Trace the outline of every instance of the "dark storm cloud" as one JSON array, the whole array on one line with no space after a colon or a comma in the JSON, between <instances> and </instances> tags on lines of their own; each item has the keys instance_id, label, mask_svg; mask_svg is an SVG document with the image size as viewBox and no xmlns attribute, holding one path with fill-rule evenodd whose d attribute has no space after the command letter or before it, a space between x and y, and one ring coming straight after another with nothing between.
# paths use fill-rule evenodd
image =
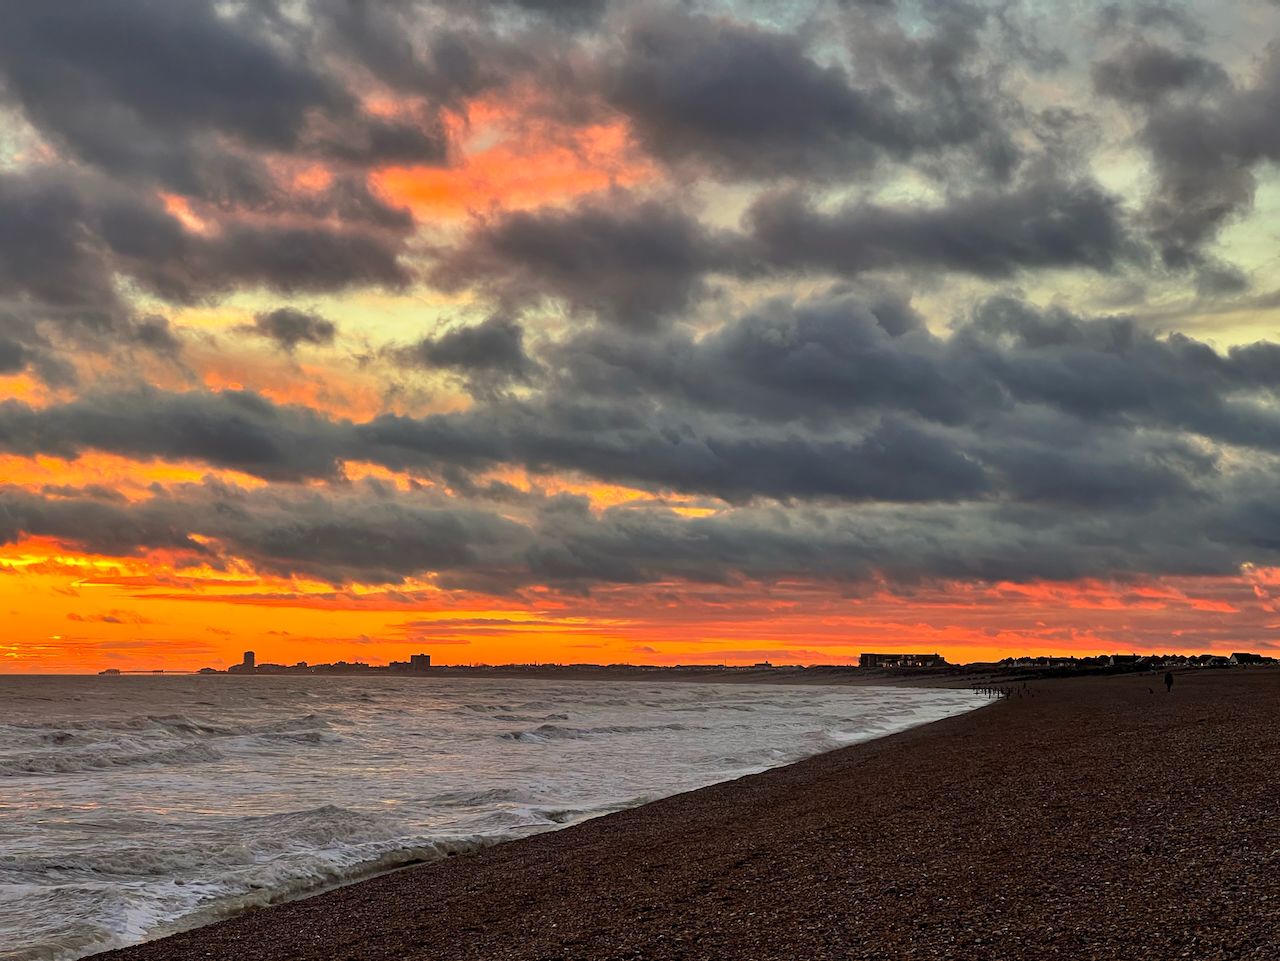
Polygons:
<instances>
[{"instance_id":1,"label":"dark storm cloud","mask_svg":"<svg viewBox=\"0 0 1280 961\"><path fill-rule=\"evenodd\" d=\"M440 571L455 579L489 570L492 577L515 567L529 536L526 528L489 511L442 504L420 497L389 498L361 489L362 496L323 495L299 489L250 491L208 481L201 485L185 485L134 504L109 503L89 496L46 499L17 488L0 487L0 543L11 542L23 535L53 537L93 552L119 556L158 548L190 553L216 565L225 554L247 560L264 573L313 576L336 582L397 582L412 574ZM211 537L218 543L200 542Z\"/></svg>"},{"instance_id":2,"label":"dark storm cloud","mask_svg":"<svg viewBox=\"0 0 1280 961\"><path fill-rule=\"evenodd\" d=\"M561 45L553 32L513 29L503 16L520 5L496 3L479 4L458 0L353 3L348 0L311 0L307 10L316 27L317 45L344 61L355 63L394 90L426 96L432 104L457 108L468 98L501 88L514 78L538 69L539 60L550 60ZM591 5L568 2L548 3L566 14L554 20L557 25L586 25L590 18L573 16L574 9Z\"/></svg>"},{"instance_id":3,"label":"dark storm cloud","mask_svg":"<svg viewBox=\"0 0 1280 961\"><path fill-rule=\"evenodd\" d=\"M491 291L500 301L526 302L549 298L559 299L577 311L594 314L622 326L651 329L673 312L686 307L703 289L703 274L735 266L738 258L733 237L709 229L668 202L612 195L585 199L569 209L512 213L477 226L458 248L446 254L431 272L432 281L448 291L471 285Z\"/></svg>"},{"instance_id":4,"label":"dark storm cloud","mask_svg":"<svg viewBox=\"0 0 1280 961\"><path fill-rule=\"evenodd\" d=\"M1091 318L1006 297L979 300L939 336L900 293L910 280L1044 282L1043 271L1144 272L1153 241L1168 268L1190 268L1201 296L1229 296L1248 281L1209 246L1222 226L1249 208L1262 165L1279 160L1280 54L1268 53L1245 80L1207 58L1194 23L1171 7L1141 3L1107 10L1091 74L1095 92L1116 104L1095 118L1092 103L1032 107L1065 55L1015 5L842 3L804 20L781 8L762 25L688 4L381 2L75 1L0 5L0 106L31 125L0 147L0 375L27 371L63 389L92 374L89 352L127 362L137 350L179 365L184 334L153 304L208 305L222 296L407 289L421 277L490 311L403 346L373 344L367 362L396 380L423 368L468 390L470 407L423 417L385 412L358 423L249 392L110 390L97 383L34 403L0 400L0 452L73 458L94 450L142 460L194 461L271 482L249 491L221 482L153 487L143 500L67 485L0 489L0 541L42 535L110 554L159 549L346 585L433 575L441 586L510 591L527 585L758 578L1035 578L1137 573L1222 573L1276 557L1280 519L1271 503L1280 447L1280 347L1270 341L1223 350L1181 334L1153 335L1128 317ZM571 152L584 123L629 131L626 160L661 180L530 210L485 209L466 226L421 224L378 190L378 166L448 163L447 129L490 141L479 96L529 139ZM1128 206L1098 185L1090 165L1116 109L1129 112L1156 177L1151 197ZM335 342L336 326L321 316L281 306L241 331L288 351ZM543 475L639 488L654 496L609 510L537 489ZM349 461L409 472L407 484L350 481ZM715 509L702 518L663 509L667 493ZM804 298L788 287L835 276L848 286ZM737 231L699 214L700 198L716 213L747 207ZM889 201L921 183L932 202ZM569 315L536 328L538 306ZM534 489L508 482L522 468Z\"/></svg>"},{"instance_id":5,"label":"dark storm cloud","mask_svg":"<svg viewBox=\"0 0 1280 961\"><path fill-rule=\"evenodd\" d=\"M5 4L0 11L0 75L4 89L34 125L85 163L127 178L148 178L190 195L252 198L265 189L267 175L254 151L300 152L357 162L380 158L440 162L445 150L438 129L363 115L358 99L304 50L305 37L280 17L268 22L255 17L253 8L220 12L206 0L125 0L109 6L87 0L53 4Z\"/></svg>"},{"instance_id":6,"label":"dark storm cloud","mask_svg":"<svg viewBox=\"0 0 1280 961\"><path fill-rule=\"evenodd\" d=\"M139 314L117 291L116 273L151 243L158 248L178 235L156 228L158 223L113 195L91 203L68 176L38 170L32 173L0 172L0 343L12 345L6 355L14 369L30 368L50 385L67 386L76 382L76 370L66 357L76 350L95 352L142 349L173 360L181 353L181 341L164 316Z\"/></svg>"},{"instance_id":7,"label":"dark storm cloud","mask_svg":"<svg viewBox=\"0 0 1280 961\"><path fill-rule=\"evenodd\" d=\"M1166 31L1171 35L1190 42L1202 41L1205 34L1204 28L1185 7L1158 2L1128 2L1109 4L1103 7L1099 16L1099 34L1104 37L1114 36L1117 30L1136 28L1145 35L1155 31Z\"/></svg>"},{"instance_id":8,"label":"dark storm cloud","mask_svg":"<svg viewBox=\"0 0 1280 961\"><path fill-rule=\"evenodd\" d=\"M198 269L189 276L192 293L227 290L234 286L260 286L280 292L339 291L353 287L378 286L394 289L408 286L413 274L399 258L402 238L380 232L322 226L235 223L228 225L216 239L194 241L191 245Z\"/></svg>"},{"instance_id":9,"label":"dark storm cloud","mask_svg":"<svg viewBox=\"0 0 1280 961\"><path fill-rule=\"evenodd\" d=\"M393 206L371 188L367 179L361 176L343 175L334 178L332 183L323 190L312 194L278 196L269 201L263 210L268 213L289 214L299 212L320 220L335 220L348 225L373 227L396 233L407 233L415 226L412 214L405 208Z\"/></svg>"},{"instance_id":10,"label":"dark storm cloud","mask_svg":"<svg viewBox=\"0 0 1280 961\"><path fill-rule=\"evenodd\" d=\"M281 484L250 493L212 482L161 490L142 504L105 502L90 491L5 492L5 537L43 533L111 553L165 546L244 558L265 571L368 583L432 574L442 585L503 591L538 582L578 588L594 583L753 578L1065 578L1136 573L1228 573L1242 562L1272 560L1280 535L1270 497L1280 440L1280 346L1267 342L1221 351L1181 335L1154 336L1123 317L1091 320L1006 299L989 301L958 321L950 337L938 337L913 320L909 305L838 294L795 304L779 301L698 339L678 329L644 337L607 327L588 331L544 354L538 387L525 399L479 400L470 410L421 418L387 415L353 425L243 394L111 394L39 410L12 400L0 407L0 448L13 453L70 456L93 448L139 457L193 458L278 481L314 478L335 482L323 491ZM644 504L594 512L583 498L541 495L476 483L398 491L386 484L343 484L339 464L350 458L433 477L459 477L510 464L685 494L711 494L737 506L692 519Z\"/></svg>"},{"instance_id":11,"label":"dark storm cloud","mask_svg":"<svg viewBox=\"0 0 1280 961\"><path fill-rule=\"evenodd\" d=\"M767 176L784 170L800 174L868 164L883 150L906 153L912 138L893 111L889 91L862 92L854 88L844 70L812 61L798 38L735 22L716 20L670 11L649 11L635 22L625 36L622 55L607 80L606 97L630 116L647 144L658 155L677 160L689 158L705 159L732 176Z\"/></svg>"},{"instance_id":12,"label":"dark storm cloud","mask_svg":"<svg viewBox=\"0 0 1280 961\"><path fill-rule=\"evenodd\" d=\"M288 307L283 307L256 315L253 324L238 328L241 332L262 337L274 342L280 349L291 352L301 345L325 346L333 343L337 332L336 325L321 316Z\"/></svg>"},{"instance_id":13,"label":"dark storm cloud","mask_svg":"<svg viewBox=\"0 0 1280 961\"><path fill-rule=\"evenodd\" d=\"M885 29L882 11L867 19L865 10L850 31L853 73L843 64L818 59L800 36L728 19L692 15L677 8L646 9L630 21L618 50L605 58L603 92L608 101L630 117L647 149L671 162L693 162L726 179L764 179L780 176L824 179L846 177L886 159L899 161L961 147L980 162L976 172L1006 178L1018 161L1018 150L1006 130L989 66L981 62L979 36L986 18L976 7L929 8L932 30Z\"/></svg>"},{"instance_id":14,"label":"dark storm cloud","mask_svg":"<svg viewBox=\"0 0 1280 961\"><path fill-rule=\"evenodd\" d=\"M762 247L761 259L775 265L853 275L864 271L909 268L943 269L991 277L1006 277L1022 269L1080 267L1108 271L1137 252L1128 236L1118 201L1090 182L1063 183L1036 182L1009 191L980 191L929 207L884 206L864 201L827 213L814 209L800 194L789 192L764 195L746 215L751 234Z\"/></svg>"},{"instance_id":15,"label":"dark storm cloud","mask_svg":"<svg viewBox=\"0 0 1280 961\"><path fill-rule=\"evenodd\" d=\"M0 296L18 296L45 305L44 318L103 330L118 326L130 311L117 292L116 277L128 276L158 296L181 303L237 287L260 286L279 291L336 290L355 285L404 286L411 276L399 258L407 224L393 224L390 229L336 225L328 222L276 223L230 217L205 232L191 231L151 196L62 167L0 174Z\"/></svg>"},{"instance_id":16,"label":"dark storm cloud","mask_svg":"<svg viewBox=\"0 0 1280 961\"><path fill-rule=\"evenodd\" d=\"M29 361L27 349L20 343L14 340L0 337L0 374L6 374L15 373L24 369Z\"/></svg>"},{"instance_id":17,"label":"dark storm cloud","mask_svg":"<svg viewBox=\"0 0 1280 961\"><path fill-rule=\"evenodd\" d=\"M939 578L1025 581L1130 574L1231 574L1243 560L1275 561L1280 525L1265 478L1254 475L1234 479L1222 499L1181 500L1149 511L1080 511L991 503L867 507L854 512L830 507L742 507L692 519L656 507L616 507L598 513L577 497L533 498L514 520L483 503L463 505L422 492L392 493L363 485L341 492L298 489L245 490L222 484L182 485L139 502L120 504L72 494L48 500L15 488L0 488L0 542L25 535L50 536L100 553L120 555L158 548L191 553L214 565L239 557L265 572L319 578L335 583L395 583L412 576L433 577L442 587L507 592L535 583L578 590L602 583L649 583L682 579L719 583L796 577L847 582L879 576L897 584Z\"/></svg>"},{"instance_id":18,"label":"dark storm cloud","mask_svg":"<svg viewBox=\"0 0 1280 961\"><path fill-rule=\"evenodd\" d=\"M151 549L176 549L199 555L208 553L190 534L193 526L179 522L177 517L150 509L150 505L134 508L96 498L90 492L78 497L70 496L70 492L55 498L45 498L19 488L0 486L0 544L11 543L23 535L55 538L67 543L80 545L87 550L113 556L127 556Z\"/></svg>"},{"instance_id":19,"label":"dark storm cloud","mask_svg":"<svg viewBox=\"0 0 1280 961\"><path fill-rule=\"evenodd\" d=\"M493 373L514 377L524 377L533 369L533 363L524 349L524 331L520 324L504 316L496 315L476 325L452 329L433 337L428 337L409 347L397 351L396 356L403 363L453 370L466 374Z\"/></svg>"},{"instance_id":20,"label":"dark storm cloud","mask_svg":"<svg viewBox=\"0 0 1280 961\"><path fill-rule=\"evenodd\" d=\"M1040 180L1004 190L984 190L949 198L933 206L890 206L861 201L827 213L816 208L798 191L771 192L758 198L744 216L745 234L714 230L664 201L615 196L590 198L569 209L519 212L476 226L459 247L444 254L430 274L435 283L448 290L475 287L508 306L552 300L627 328L652 330L708 292L708 276L752 277L791 270L852 276L872 271L947 270L994 278L1045 268L1081 268L1108 272L1144 256L1143 246L1130 236L1119 200L1089 181Z\"/></svg>"},{"instance_id":21,"label":"dark storm cloud","mask_svg":"<svg viewBox=\"0 0 1280 961\"><path fill-rule=\"evenodd\" d=\"M383 496L363 489L344 497L294 491L253 493L226 487L211 486L180 493L172 507L181 510L185 505L208 516L213 509L221 516L207 518L205 533L224 542L234 555L247 558L261 570L287 575L307 574L340 583L349 581L396 582L412 574L438 570L458 578L478 569L501 570L515 565L528 534L522 526L489 510L423 498Z\"/></svg>"},{"instance_id":22,"label":"dark storm cloud","mask_svg":"<svg viewBox=\"0 0 1280 961\"><path fill-rule=\"evenodd\" d=\"M0 171L0 295L29 297L61 311L77 309L87 324L110 324L111 315L123 309L113 286L111 265L104 255L98 216L69 177L41 172L28 174Z\"/></svg>"},{"instance_id":23,"label":"dark storm cloud","mask_svg":"<svg viewBox=\"0 0 1280 961\"><path fill-rule=\"evenodd\" d=\"M1263 163L1280 161L1280 134L1270 119L1280 101L1280 50L1269 48L1246 85L1232 85L1221 67L1197 55L1179 54L1146 45L1134 45L1096 67L1095 81L1103 92L1131 102L1141 123L1140 141L1150 153L1158 180L1146 204L1145 219L1168 267L1206 267L1218 275L1224 270L1201 250L1227 222L1250 208L1257 185L1256 168ZM1213 276L1201 282L1211 288L1219 286Z\"/></svg>"},{"instance_id":24,"label":"dark storm cloud","mask_svg":"<svg viewBox=\"0 0 1280 961\"><path fill-rule=\"evenodd\" d=\"M538 471L572 470L610 481L655 489L714 495L728 500L830 498L855 501L880 499L915 500L952 499L980 494L989 486L983 469L947 437L932 429L889 418L861 429L827 436L704 419L675 410L669 412L646 405L628 407L553 402L541 404L508 403L486 411L421 419L383 416L358 429L370 458L398 469L450 464L476 470L514 462Z\"/></svg>"},{"instance_id":25,"label":"dark storm cloud","mask_svg":"<svg viewBox=\"0 0 1280 961\"><path fill-rule=\"evenodd\" d=\"M1119 100L1145 104L1153 104L1171 93L1192 90L1210 90L1228 85L1227 73L1217 64L1199 55L1175 51L1151 43L1134 42L1108 58L1095 62L1092 69L1093 84L1096 91Z\"/></svg>"},{"instance_id":26,"label":"dark storm cloud","mask_svg":"<svg viewBox=\"0 0 1280 961\"><path fill-rule=\"evenodd\" d=\"M338 457L352 447L348 424L330 421L308 408L276 405L254 394L241 392L208 393L199 391L176 394L149 389L103 396L88 395L68 403L38 410L16 400L0 401L0 449L26 456L43 453L72 459L87 450L101 450L141 459L195 459L215 466L243 471L268 480L293 481L309 478L339 478Z\"/></svg>"},{"instance_id":27,"label":"dark storm cloud","mask_svg":"<svg viewBox=\"0 0 1280 961\"><path fill-rule=\"evenodd\" d=\"M780 301L699 339L679 329L646 338L601 328L542 355L543 369L527 396L481 396L469 410L417 418L386 413L360 425L331 420L305 408L282 407L254 394L151 391L99 396L37 410L14 400L0 407L0 448L13 453L72 456L91 448L143 458L196 459L274 480L341 479L341 461L367 461L468 487L467 477L504 465L577 474L648 489L714 496L730 501L914 502L1000 499L1091 506L1158 504L1209 487L1221 466L1218 445L1263 457L1280 452L1280 420L1275 407L1280 351L1269 342L1222 352L1180 335L1154 337L1123 317L1088 321L1061 310L1038 311L1016 301L990 300L943 339L902 320L910 312L899 302L870 303L839 295L791 305ZM473 360L469 344L442 340L454 361Z\"/></svg>"}]
</instances>

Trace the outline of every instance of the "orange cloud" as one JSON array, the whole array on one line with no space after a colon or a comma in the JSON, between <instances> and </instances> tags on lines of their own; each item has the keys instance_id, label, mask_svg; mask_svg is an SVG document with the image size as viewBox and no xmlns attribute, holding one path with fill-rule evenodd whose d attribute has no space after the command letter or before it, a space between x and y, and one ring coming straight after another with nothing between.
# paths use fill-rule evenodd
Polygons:
<instances>
[{"instance_id":1,"label":"orange cloud","mask_svg":"<svg viewBox=\"0 0 1280 961\"><path fill-rule=\"evenodd\" d=\"M578 196L612 187L638 184L657 177L653 166L633 153L629 127L623 120L611 120L575 127L538 119L529 102L537 96L527 92L502 100L496 97L471 102L464 115L453 116L447 123L452 142L458 145L457 155L448 167L387 167L373 176L374 183L390 202L408 207L421 217L456 219L497 208L518 209L563 202Z\"/></svg>"},{"instance_id":2,"label":"orange cloud","mask_svg":"<svg viewBox=\"0 0 1280 961\"><path fill-rule=\"evenodd\" d=\"M32 457L0 454L0 476L5 483L30 489L96 487L106 489L128 500L139 500L151 496L150 485L157 484L164 486L183 483L198 483L207 477L215 477L225 482L249 488L260 487L265 483L258 478L232 470L215 469L197 461L169 461L163 460L141 461L119 455L89 451L73 459L39 455ZM56 490L47 490L46 496L58 496Z\"/></svg>"}]
</instances>

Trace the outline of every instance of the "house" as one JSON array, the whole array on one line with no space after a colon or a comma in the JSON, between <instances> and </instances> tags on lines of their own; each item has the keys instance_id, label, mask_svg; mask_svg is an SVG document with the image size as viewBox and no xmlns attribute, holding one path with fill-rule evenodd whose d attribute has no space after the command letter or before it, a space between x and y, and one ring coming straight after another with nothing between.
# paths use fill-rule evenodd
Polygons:
<instances>
[{"instance_id":1,"label":"house","mask_svg":"<svg viewBox=\"0 0 1280 961\"><path fill-rule=\"evenodd\" d=\"M1233 652L1228 659L1229 663L1235 666L1253 666L1265 664L1273 661L1274 659L1265 657L1254 653L1238 652Z\"/></svg>"},{"instance_id":2,"label":"house","mask_svg":"<svg viewBox=\"0 0 1280 961\"><path fill-rule=\"evenodd\" d=\"M947 662L940 654L900 653L861 653L859 657L859 667L863 669L926 668L947 666Z\"/></svg>"}]
</instances>

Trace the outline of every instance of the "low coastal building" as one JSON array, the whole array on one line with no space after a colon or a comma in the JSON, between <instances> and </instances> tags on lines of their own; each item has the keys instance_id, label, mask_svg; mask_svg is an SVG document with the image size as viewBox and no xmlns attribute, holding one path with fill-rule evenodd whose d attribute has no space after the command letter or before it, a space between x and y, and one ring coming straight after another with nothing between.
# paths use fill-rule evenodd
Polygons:
<instances>
[{"instance_id":1,"label":"low coastal building","mask_svg":"<svg viewBox=\"0 0 1280 961\"><path fill-rule=\"evenodd\" d=\"M1277 663L1275 658L1252 653L1242 652L1233 652L1229 658L1229 663L1236 666L1259 666Z\"/></svg>"},{"instance_id":2,"label":"low coastal building","mask_svg":"<svg viewBox=\"0 0 1280 961\"><path fill-rule=\"evenodd\" d=\"M933 668L948 666L944 657L937 653L926 654L918 653L862 653L859 657L859 667L865 669Z\"/></svg>"}]
</instances>

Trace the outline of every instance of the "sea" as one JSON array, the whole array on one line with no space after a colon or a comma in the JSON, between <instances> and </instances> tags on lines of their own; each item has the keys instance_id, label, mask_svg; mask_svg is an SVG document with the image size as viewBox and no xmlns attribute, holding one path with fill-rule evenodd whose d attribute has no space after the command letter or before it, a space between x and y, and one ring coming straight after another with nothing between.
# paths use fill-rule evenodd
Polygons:
<instances>
[{"instance_id":1,"label":"sea","mask_svg":"<svg viewBox=\"0 0 1280 961\"><path fill-rule=\"evenodd\" d=\"M651 800L742 776L978 707L987 700L966 690L580 680L283 676L126 676L102 677L0 676L0 960L67 961L211 921L249 907L286 900L395 868L561 827Z\"/></svg>"}]
</instances>

